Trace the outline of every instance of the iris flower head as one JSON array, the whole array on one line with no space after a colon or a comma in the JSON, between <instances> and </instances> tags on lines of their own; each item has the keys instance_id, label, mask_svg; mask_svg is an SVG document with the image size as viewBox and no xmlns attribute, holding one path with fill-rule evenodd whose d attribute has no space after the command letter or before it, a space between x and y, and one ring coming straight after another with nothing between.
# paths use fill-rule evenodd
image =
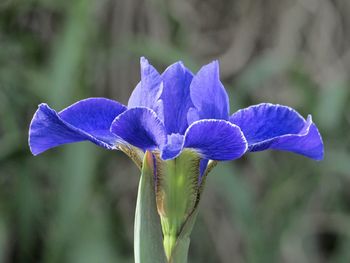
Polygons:
<instances>
[{"instance_id":1,"label":"iris flower head","mask_svg":"<svg viewBox=\"0 0 350 263\"><path fill-rule=\"evenodd\" d=\"M123 150L141 169L144 154L153 156L155 170L157 207L161 220L165 247L168 258L185 222L196 209L203 185L203 179L217 161L235 160L246 153L273 149L293 152L317 160L321 160L324 152L322 138L310 115L305 119L293 109L286 106L264 103L239 110L231 115L228 96L220 80L218 62L214 61L202 67L195 75L180 62L173 63L161 75L143 56L140 61L141 67L141 80L132 93L126 106L116 101L104 98L90 98L79 101L59 112L52 109L45 103L40 104L31 122L29 133L29 144L32 154L37 155L51 148L64 144L83 141L89 141L108 150Z\"/></svg>"},{"instance_id":2,"label":"iris flower head","mask_svg":"<svg viewBox=\"0 0 350 263\"><path fill-rule=\"evenodd\" d=\"M260 151L270 149L289 151L320 161L323 157L323 145L321 137L316 126L309 115L306 120L292 108L285 106L264 103L239 110L231 115L228 96L219 78L219 66L217 60L204 66L195 75L179 61L169 66L161 75L143 56L140 61L141 67L141 80L132 93L127 106L115 101L104 98L90 98L79 101L61 111L57 112L44 103L40 105L34 116L30 126L29 137L29 145L33 154L37 155L51 148L64 144L82 141L90 141L106 149L129 149L133 151L143 152L148 151L159 152L161 160L170 160L178 157L184 149L190 149L196 152L202 159L220 161L231 160L241 157L245 152Z\"/></svg>"}]
</instances>

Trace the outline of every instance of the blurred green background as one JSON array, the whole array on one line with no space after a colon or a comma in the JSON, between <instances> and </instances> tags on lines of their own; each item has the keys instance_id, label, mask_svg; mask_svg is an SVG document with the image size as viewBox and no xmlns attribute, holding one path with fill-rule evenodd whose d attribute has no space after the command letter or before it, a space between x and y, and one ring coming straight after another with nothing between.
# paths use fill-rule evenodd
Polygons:
<instances>
[{"instance_id":1,"label":"blurred green background","mask_svg":"<svg viewBox=\"0 0 350 263\"><path fill-rule=\"evenodd\" d=\"M273 152L253 153L233 162L220 163L209 176L202 200L198 221L193 233L190 251L190 262L284 263L325 262L350 262L350 84L350 2L346 0L235 0L84 0L66 1L44 0L0 0L0 262L72 262L76 263L133 262L133 222L139 173L134 164L121 153L103 150L90 143L81 143L53 149L37 157L31 155L27 144L28 126L38 104L44 102L59 110L82 98L104 96L125 103L139 79L139 57L144 54L160 71L175 60L182 60L195 72L201 65L215 59L220 59L222 79L231 97L231 112L243 107L262 102L280 103L294 107L305 116L311 113L321 132L325 145L325 161L317 162L285 152Z\"/></svg>"}]
</instances>

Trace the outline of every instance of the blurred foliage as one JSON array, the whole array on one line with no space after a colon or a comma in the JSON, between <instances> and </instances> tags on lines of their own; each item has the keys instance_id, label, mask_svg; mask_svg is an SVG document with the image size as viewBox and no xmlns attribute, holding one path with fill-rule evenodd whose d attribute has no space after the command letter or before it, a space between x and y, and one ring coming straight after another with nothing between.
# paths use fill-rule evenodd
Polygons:
<instances>
[{"instance_id":1,"label":"blurred foliage","mask_svg":"<svg viewBox=\"0 0 350 263\"><path fill-rule=\"evenodd\" d=\"M43 0L0 0L0 262L133 262L133 221L138 179L138 171L122 153L105 151L87 143L64 146L35 157L30 154L27 143L27 132L31 118L39 102L46 102L59 110L82 98L97 96L109 97L126 103L129 95L139 79L138 64L139 56L145 55L160 69L181 58L194 72L202 64L216 58L220 59L222 78L230 94L232 110L265 101L290 105L305 115L311 112L320 129L325 143L326 155L324 162L315 162L289 153L269 152L250 154L239 160L218 165L209 177L202 201L198 222L194 230L190 251L190 262L246 262L250 263L279 262L350 262L350 144L349 81L350 5L347 0L286 1L268 0L264 1L194 0L139 0L65 1Z\"/></svg>"}]
</instances>

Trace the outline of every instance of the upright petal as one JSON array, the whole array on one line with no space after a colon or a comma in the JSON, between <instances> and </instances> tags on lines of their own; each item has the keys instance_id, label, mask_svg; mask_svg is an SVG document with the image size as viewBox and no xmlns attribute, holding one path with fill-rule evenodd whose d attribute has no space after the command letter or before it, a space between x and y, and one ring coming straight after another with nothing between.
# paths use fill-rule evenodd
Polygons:
<instances>
[{"instance_id":1,"label":"upright petal","mask_svg":"<svg viewBox=\"0 0 350 263\"><path fill-rule=\"evenodd\" d=\"M182 62L177 62L168 67L162 75L163 85L163 91L161 97L164 107L164 123L168 134L174 133L178 133L183 134L188 126L187 119L187 113L190 107L193 107L191 100L189 88L193 77L193 74L184 66Z\"/></svg>"},{"instance_id":2,"label":"upright petal","mask_svg":"<svg viewBox=\"0 0 350 263\"><path fill-rule=\"evenodd\" d=\"M136 107L128 110L118 116L113 122L111 126L111 132L126 142L145 151L150 150L156 149L165 144L166 140L166 134L165 129L163 123L159 119L154 111L148 108L142 107Z\"/></svg>"},{"instance_id":3,"label":"upright petal","mask_svg":"<svg viewBox=\"0 0 350 263\"><path fill-rule=\"evenodd\" d=\"M156 69L150 64L146 58L141 57L140 61L141 75L141 80L136 87L132 93L129 99L128 104L128 108L141 107L147 107L153 110L157 113L158 117L163 114L162 111L162 102L160 101L160 97L162 92L163 86L160 75Z\"/></svg>"},{"instance_id":4,"label":"upright petal","mask_svg":"<svg viewBox=\"0 0 350 263\"><path fill-rule=\"evenodd\" d=\"M293 109L287 106L275 105L267 103L263 103L240 110L235 113L230 117L230 121L240 127L248 141L249 151L260 151L268 149L273 149L289 151L303 155L313 159L319 160L323 158L323 144L322 139L316 127L312 122L311 116L309 116L307 121L298 113Z\"/></svg>"},{"instance_id":5,"label":"upright petal","mask_svg":"<svg viewBox=\"0 0 350 263\"><path fill-rule=\"evenodd\" d=\"M38 109L34 115L29 130L29 145L32 152L35 156L51 148L64 144L88 140L102 147L109 149L113 149L117 142L118 138L109 132L109 128L113 120L121 113L126 110L126 107L115 101L102 98L89 98L78 102L63 110L59 113L52 109L46 104L40 104Z\"/></svg>"},{"instance_id":6,"label":"upright petal","mask_svg":"<svg viewBox=\"0 0 350 263\"><path fill-rule=\"evenodd\" d=\"M201 154L202 158L221 161L237 159L243 155L247 149L247 143L245 138L239 127L225 120L215 120L212 119L208 120L200 120L195 122L190 125L185 134L184 148L192 148Z\"/></svg>"},{"instance_id":7,"label":"upright petal","mask_svg":"<svg viewBox=\"0 0 350 263\"><path fill-rule=\"evenodd\" d=\"M219 66L218 61L214 61L214 62L202 67L199 71L194 77L191 84L190 89L190 94L194 107L189 113L188 118L189 124L199 119L219 119L228 120L229 114L229 101L228 96L220 80L219 71Z\"/></svg>"}]
</instances>

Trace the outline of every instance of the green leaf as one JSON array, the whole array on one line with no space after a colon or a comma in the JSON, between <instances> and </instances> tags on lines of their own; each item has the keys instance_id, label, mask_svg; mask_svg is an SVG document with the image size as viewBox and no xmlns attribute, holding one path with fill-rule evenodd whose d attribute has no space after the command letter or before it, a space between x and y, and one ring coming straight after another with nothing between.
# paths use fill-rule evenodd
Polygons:
<instances>
[{"instance_id":1,"label":"green leaf","mask_svg":"<svg viewBox=\"0 0 350 263\"><path fill-rule=\"evenodd\" d=\"M157 212L155 191L154 178L153 157L150 152L146 152L143 162L142 172L139 185L135 218L134 235L134 243L135 263L162 263L167 262L163 247L163 241L159 216Z\"/></svg>"},{"instance_id":2,"label":"green leaf","mask_svg":"<svg viewBox=\"0 0 350 263\"><path fill-rule=\"evenodd\" d=\"M183 227L177 239L176 244L174 250L170 259L170 263L187 263L188 257L188 252L190 244L190 236L196 220L198 212L198 205L193 212L188 218Z\"/></svg>"}]
</instances>

